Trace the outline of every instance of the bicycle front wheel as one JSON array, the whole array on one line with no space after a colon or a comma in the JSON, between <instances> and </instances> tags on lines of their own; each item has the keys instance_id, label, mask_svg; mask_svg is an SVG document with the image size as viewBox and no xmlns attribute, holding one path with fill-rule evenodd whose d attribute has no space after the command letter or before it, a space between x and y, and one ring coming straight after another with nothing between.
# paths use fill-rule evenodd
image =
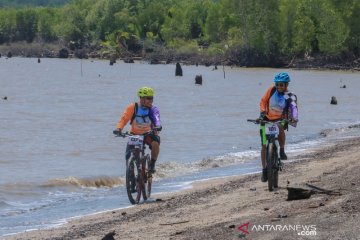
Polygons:
<instances>
[{"instance_id":1,"label":"bicycle front wheel","mask_svg":"<svg viewBox=\"0 0 360 240\"><path fill-rule=\"evenodd\" d=\"M267 174L268 182L268 189L269 191L273 191L274 187L275 177L275 171L274 167L275 159L275 152L276 152L275 148L276 148L273 142L269 142L271 143L268 143L266 153Z\"/></svg>"},{"instance_id":2,"label":"bicycle front wheel","mask_svg":"<svg viewBox=\"0 0 360 240\"><path fill-rule=\"evenodd\" d=\"M129 200L132 204L136 204L139 203L141 196L141 184L139 184L140 173L137 166L136 161L137 163L137 158L133 157L129 160L127 160L126 165L126 187L127 193Z\"/></svg>"}]
</instances>

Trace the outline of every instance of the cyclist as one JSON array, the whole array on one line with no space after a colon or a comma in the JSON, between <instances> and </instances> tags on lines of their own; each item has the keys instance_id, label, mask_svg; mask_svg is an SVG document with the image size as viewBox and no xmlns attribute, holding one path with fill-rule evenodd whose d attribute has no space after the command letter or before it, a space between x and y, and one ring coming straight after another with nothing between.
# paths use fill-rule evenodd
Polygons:
<instances>
[{"instance_id":1,"label":"cyclist","mask_svg":"<svg viewBox=\"0 0 360 240\"><path fill-rule=\"evenodd\" d=\"M119 135L121 134L122 130L126 124L130 121L131 127L130 133L140 135L145 133L155 127L161 130L161 126L160 115L159 109L153 105L154 90L149 87L142 87L138 89L137 94L139 98L139 103L132 103L127 106L124 112L116 126ZM151 159L149 169L151 173L155 173L155 163L158 157L160 149L160 136L158 135L158 131L154 131L154 132L146 136L144 140L151 150ZM130 159L131 153L130 146L127 146L126 151L126 160Z\"/></svg>"},{"instance_id":2,"label":"cyclist","mask_svg":"<svg viewBox=\"0 0 360 240\"><path fill-rule=\"evenodd\" d=\"M270 87L265 93L260 102L260 116L258 120L262 120L275 121L283 119L287 119L290 125L296 127L298 121L297 100L296 95L288 90L288 86L290 81L290 76L285 71L280 73L276 74L274 80L275 86ZM265 126L261 124L260 128L261 144L262 144L261 153L261 158L263 170L262 171L262 175L261 179L263 183L267 181L266 161L265 159L266 149L266 145ZM287 156L284 151L285 143L285 131L288 127L287 124L279 124L279 134L278 138L280 147L280 159L287 160Z\"/></svg>"}]
</instances>

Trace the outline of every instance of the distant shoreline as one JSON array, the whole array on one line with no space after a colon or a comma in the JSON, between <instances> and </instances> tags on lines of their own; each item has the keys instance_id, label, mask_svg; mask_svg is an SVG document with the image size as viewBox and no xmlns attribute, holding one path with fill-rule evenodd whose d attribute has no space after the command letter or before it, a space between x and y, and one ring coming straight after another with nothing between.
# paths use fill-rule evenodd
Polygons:
<instances>
[{"instance_id":1,"label":"distant shoreline","mask_svg":"<svg viewBox=\"0 0 360 240\"><path fill-rule=\"evenodd\" d=\"M137 60L141 60L149 62L149 64L174 64L178 62L185 65L223 66L246 67L261 67L282 68L312 70L335 70L360 71L360 58L352 59L338 59L320 55L316 56L296 57L289 59L281 60L281 63L277 63L276 65L270 66L251 63L239 64L230 59L224 59L223 56L207 57L198 54L188 55L175 54L173 53L165 54L153 53L141 55L132 55L128 54L123 56L112 55L107 52L103 52L101 48L96 46L82 49L73 49L63 48L57 45L51 44L35 44L16 43L9 45L0 45L0 53L3 58L19 57L32 58L67 58L90 59L103 59L108 60L113 63L117 61L122 61L126 63L130 63Z\"/></svg>"}]
</instances>

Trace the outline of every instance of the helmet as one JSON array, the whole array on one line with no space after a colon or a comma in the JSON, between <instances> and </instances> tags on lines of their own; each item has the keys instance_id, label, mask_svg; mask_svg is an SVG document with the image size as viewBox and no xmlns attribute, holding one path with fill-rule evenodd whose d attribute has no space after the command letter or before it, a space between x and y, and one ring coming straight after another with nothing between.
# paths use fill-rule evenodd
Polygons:
<instances>
[{"instance_id":1,"label":"helmet","mask_svg":"<svg viewBox=\"0 0 360 240\"><path fill-rule=\"evenodd\" d=\"M290 76L287 74L289 73L283 72L276 74L274 80L274 82L286 82L286 83L290 82Z\"/></svg>"},{"instance_id":2,"label":"helmet","mask_svg":"<svg viewBox=\"0 0 360 240\"><path fill-rule=\"evenodd\" d=\"M138 97L153 97L154 95L154 90L152 88L148 87L141 87L138 91L137 93Z\"/></svg>"}]
</instances>

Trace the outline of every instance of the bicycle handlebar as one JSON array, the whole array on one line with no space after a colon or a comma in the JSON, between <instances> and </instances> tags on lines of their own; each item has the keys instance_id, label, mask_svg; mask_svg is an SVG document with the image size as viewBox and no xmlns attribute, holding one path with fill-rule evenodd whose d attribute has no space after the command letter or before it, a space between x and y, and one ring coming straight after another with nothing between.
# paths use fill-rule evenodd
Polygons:
<instances>
[{"instance_id":1,"label":"bicycle handlebar","mask_svg":"<svg viewBox=\"0 0 360 240\"><path fill-rule=\"evenodd\" d=\"M153 133L155 131L161 131L162 129L161 125L160 127L155 127L147 132L143 134L133 134L128 132L122 133L119 134L119 130L118 129L114 130L113 131L113 135L114 133L115 137L122 137L124 138L128 136L139 135L147 135Z\"/></svg>"},{"instance_id":2,"label":"bicycle handlebar","mask_svg":"<svg viewBox=\"0 0 360 240\"><path fill-rule=\"evenodd\" d=\"M285 119L281 119L276 121L272 121L257 119L247 119L248 122L251 122L255 124L259 124L272 123L285 123L289 121Z\"/></svg>"}]
</instances>

